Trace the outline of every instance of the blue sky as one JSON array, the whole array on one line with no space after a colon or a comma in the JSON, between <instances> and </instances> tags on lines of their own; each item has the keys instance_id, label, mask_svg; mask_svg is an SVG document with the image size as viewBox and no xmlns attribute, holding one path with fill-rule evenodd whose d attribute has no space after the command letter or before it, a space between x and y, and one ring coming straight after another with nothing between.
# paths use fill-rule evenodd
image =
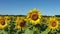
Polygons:
<instances>
[{"instance_id":1,"label":"blue sky","mask_svg":"<svg viewBox=\"0 0 60 34\"><path fill-rule=\"evenodd\" d=\"M27 15L28 11L31 9L37 8L39 10L41 10L39 11L43 14L41 15L60 15L60 0L0 0L0 14L4 15L8 15L6 14L11 15Z\"/></svg>"}]
</instances>

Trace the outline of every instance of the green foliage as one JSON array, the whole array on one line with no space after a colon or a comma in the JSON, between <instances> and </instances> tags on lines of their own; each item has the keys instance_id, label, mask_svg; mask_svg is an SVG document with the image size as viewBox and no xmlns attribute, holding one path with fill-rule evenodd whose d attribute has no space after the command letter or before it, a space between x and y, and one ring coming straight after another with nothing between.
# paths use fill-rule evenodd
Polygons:
<instances>
[{"instance_id":1,"label":"green foliage","mask_svg":"<svg viewBox=\"0 0 60 34\"><path fill-rule=\"evenodd\" d=\"M23 29L19 30L15 29L15 24L14 26L15 22L13 19L12 19L6 28L2 29L0 29L0 34L51 34L57 32L59 34L60 34L60 25L59 28L57 30L52 32L50 28L48 26L45 21L41 22L40 24L34 25L30 24L30 22L28 22L26 27ZM60 22L59 21L59 23L60 23Z\"/></svg>"}]
</instances>

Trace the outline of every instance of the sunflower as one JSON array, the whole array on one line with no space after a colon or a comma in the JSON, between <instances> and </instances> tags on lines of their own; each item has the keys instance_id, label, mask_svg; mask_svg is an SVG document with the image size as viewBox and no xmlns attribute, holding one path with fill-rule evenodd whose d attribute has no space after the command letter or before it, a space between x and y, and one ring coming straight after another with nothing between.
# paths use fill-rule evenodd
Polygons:
<instances>
[{"instance_id":1,"label":"sunflower","mask_svg":"<svg viewBox=\"0 0 60 34\"><path fill-rule=\"evenodd\" d=\"M7 21L5 21L4 17L0 16L0 29L1 29L5 28L8 24Z\"/></svg>"},{"instance_id":2,"label":"sunflower","mask_svg":"<svg viewBox=\"0 0 60 34\"><path fill-rule=\"evenodd\" d=\"M4 16L5 21L10 22L11 20L11 16Z\"/></svg>"},{"instance_id":3,"label":"sunflower","mask_svg":"<svg viewBox=\"0 0 60 34\"><path fill-rule=\"evenodd\" d=\"M28 19L32 24L37 25L35 24L40 24L41 14L35 7L32 11L31 9L27 16Z\"/></svg>"},{"instance_id":4,"label":"sunflower","mask_svg":"<svg viewBox=\"0 0 60 34\"><path fill-rule=\"evenodd\" d=\"M15 24L17 29L21 29L20 30L25 28L26 24L26 20L25 19L21 17L17 17L16 22Z\"/></svg>"},{"instance_id":5,"label":"sunflower","mask_svg":"<svg viewBox=\"0 0 60 34\"><path fill-rule=\"evenodd\" d=\"M50 17L49 21L49 25L50 29L55 30L58 28L58 22L55 17L53 18L54 17Z\"/></svg>"}]
</instances>

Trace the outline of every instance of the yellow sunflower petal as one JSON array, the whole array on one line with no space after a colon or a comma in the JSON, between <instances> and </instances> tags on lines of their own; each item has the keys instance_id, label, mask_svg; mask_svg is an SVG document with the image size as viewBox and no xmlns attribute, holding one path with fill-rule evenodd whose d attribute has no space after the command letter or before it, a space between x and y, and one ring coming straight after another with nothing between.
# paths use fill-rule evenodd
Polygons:
<instances>
[{"instance_id":1,"label":"yellow sunflower petal","mask_svg":"<svg viewBox=\"0 0 60 34\"><path fill-rule=\"evenodd\" d=\"M26 22L24 18L22 17L17 17L16 22L15 24L17 29L20 29L25 27L26 26Z\"/></svg>"},{"instance_id":2,"label":"yellow sunflower petal","mask_svg":"<svg viewBox=\"0 0 60 34\"><path fill-rule=\"evenodd\" d=\"M10 22L11 21L11 17L9 16L4 16L5 21Z\"/></svg>"},{"instance_id":3,"label":"yellow sunflower petal","mask_svg":"<svg viewBox=\"0 0 60 34\"><path fill-rule=\"evenodd\" d=\"M2 29L6 27L7 27L8 23L7 22L4 18L3 19L1 15L0 20L0 29Z\"/></svg>"},{"instance_id":4,"label":"yellow sunflower petal","mask_svg":"<svg viewBox=\"0 0 60 34\"><path fill-rule=\"evenodd\" d=\"M29 21L33 23L31 24L39 24L40 22L41 17L41 13L38 11L37 10L35 7L32 11L31 9L29 13L27 16L28 20L31 20Z\"/></svg>"},{"instance_id":5,"label":"yellow sunflower petal","mask_svg":"<svg viewBox=\"0 0 60 34\"><path fill-rule=\"evenodd\" d=\"M58 27L58 20L57 22L56 18L50 18L49 23L49 27L53 30L57 29Z\"/></svg>"}]
</instances>

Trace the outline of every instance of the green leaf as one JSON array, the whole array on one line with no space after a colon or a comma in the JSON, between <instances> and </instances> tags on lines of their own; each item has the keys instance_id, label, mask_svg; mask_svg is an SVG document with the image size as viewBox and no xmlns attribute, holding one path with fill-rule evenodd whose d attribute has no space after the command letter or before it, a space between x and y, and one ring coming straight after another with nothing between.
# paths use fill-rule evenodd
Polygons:
<instances>
[{"instance_id":1,"label":"green leaf","mask_svg":"<svg viewBox=\"0 0 60 34\"><path fill-rule=\"evenodd\" d=\"M48 33L50 30L50 28L48 28L43 32L40 34L48 34Z\"/></svg>"},{"instance_id":2,"label":"green leaf","mask_svg":"<svg viewBox=\"0 0 60 34\"><path fill-rule=\"evenodd\" d=\"M3 30L0 32L0 34L7 34L9 33Z\"/></svg>"},{"instance_id":3,"label":"green leaf","mask_svg":"<svg viewBox=\"0 0 60 34\"><path fill-rule=\"evenodd\" d=\"M33 30L31 30L27 29L25 32L25 34L33 34Z\"/></svg>"}]
</instances>

